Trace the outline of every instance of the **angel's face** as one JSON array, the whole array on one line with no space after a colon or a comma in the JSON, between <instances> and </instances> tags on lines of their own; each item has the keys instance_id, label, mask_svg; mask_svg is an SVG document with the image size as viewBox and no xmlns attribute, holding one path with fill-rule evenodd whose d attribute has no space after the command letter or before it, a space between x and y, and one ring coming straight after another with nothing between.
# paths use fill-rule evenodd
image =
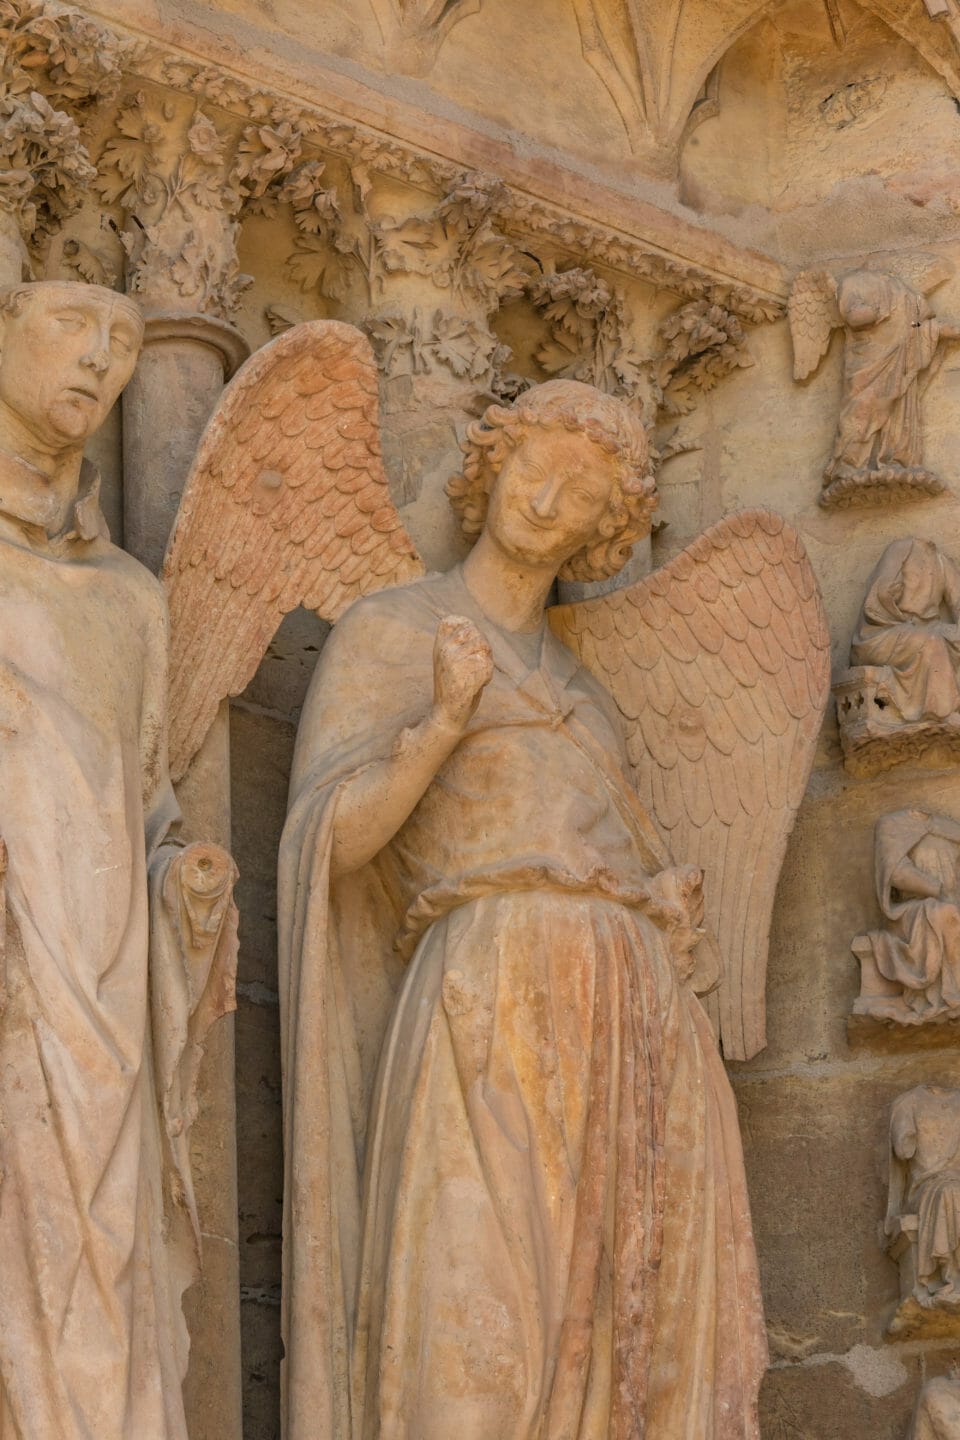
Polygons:
<instances>
[{"instance_id":1,"label":"angel's face","mask_svg":"<svg viewBox=\"0 0 960 1440\"><path fill-rule=\"evenodd\" d=\"M121 296L100 287L68 283L44 283L24 295L19 313L4 316L0 344L0 401L40 443L56 448L82 443L98 429L134 370L143 326L133 306Z\"/></svg>"},{"instance_id":2,"label":"angel's face","mask_svg":"<svg viewBox=\"0 0 960 1440\"><path fill-rule=\"evenodd\" d=\"M597 536L600 522L608 510L618 471L618 460L584 434L560 428L531 427L503 464L491 493L485 530L511 560L531 565L560 567Z\"/></svg>"}]
</instances>

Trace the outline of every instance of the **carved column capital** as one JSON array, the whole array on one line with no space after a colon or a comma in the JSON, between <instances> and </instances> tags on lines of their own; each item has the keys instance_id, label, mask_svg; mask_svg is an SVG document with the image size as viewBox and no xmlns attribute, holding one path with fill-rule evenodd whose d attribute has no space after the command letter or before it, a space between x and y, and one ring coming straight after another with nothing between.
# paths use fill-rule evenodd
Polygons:
<instances>
[{"instance_id":1,"label":"carved column capital","mask_svg":"<svg viewBox=\"0 0 960 1440\"><path fill-rule=\"evenodd\" d=\"M0 0L0 268L7 283L19 279L31 269L28 248L42 243L80 205L84 189L96 176L77 118L114 96L120 84L120 66L134 48L76 9L42 0Z\"/></svg>"},{"instance_id":2,"label":"carved column capital","mask_svg":"<svg viewBox=\"0 0 960 1440\"><path fill-rule=\"evenodd\" d=\"M241 127L222 125L191 96L179 96L147 87L124 99L118 112L114 133L103 148L97 189L106 203L118 206L126 218L123 241L127 256L127 289L140 296L148 311L205 313L226 321L234 313L252 277L240 274L237 251L240 222L249 213L269 213L283 184L300 159L304 133L291 119L268 116Z\"/></svg>"}]
</instances>

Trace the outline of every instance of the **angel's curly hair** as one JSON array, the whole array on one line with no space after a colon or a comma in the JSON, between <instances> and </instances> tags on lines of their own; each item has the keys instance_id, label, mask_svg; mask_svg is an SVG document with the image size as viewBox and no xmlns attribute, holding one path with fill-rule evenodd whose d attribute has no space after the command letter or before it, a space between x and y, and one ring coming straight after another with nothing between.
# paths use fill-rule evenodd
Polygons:
<instances>
[{"instance_id":1,"label":"angel's curly hair","mask_svg":"<svg viewBox=\"0 0 960 1440\"><path fill-rule=\"evenodd\" d=\"M599 522L596 534L559 570L561 579L589 582L606 579L617 573L628 560L631 546L648 531L658 501L645 430L637 415L621 400L578 381L555 380L530 388L510 407L493 404L487 408L481 420L469 424L462 446L465 456L462 472L451 479L445 489L466 538L471 543L482 533L493 486L511 450L517 447L532 426L561 428L583 434L620 462L608 509Z\"/></svg>"}]
</instances>

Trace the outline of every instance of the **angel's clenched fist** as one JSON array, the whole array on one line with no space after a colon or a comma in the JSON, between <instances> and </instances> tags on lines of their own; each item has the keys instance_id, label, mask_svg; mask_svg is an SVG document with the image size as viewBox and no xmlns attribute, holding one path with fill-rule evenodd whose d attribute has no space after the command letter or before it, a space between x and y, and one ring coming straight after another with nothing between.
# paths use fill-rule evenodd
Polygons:
<instances>
[{"instance_id":1,"label":"angel's clenched fist","mask_svg":"<svg viewBox=\"0 0 960 1440\"><path fill-rule=\"evenodd\" d=\"M483 690L493 675L493 661L489 645L475 624L469 619L459 616L447 616L441 621L436 634L433 656L434 686L434 709L448 726L463 730L477 707Z\"/></svg>"}]
</instances>

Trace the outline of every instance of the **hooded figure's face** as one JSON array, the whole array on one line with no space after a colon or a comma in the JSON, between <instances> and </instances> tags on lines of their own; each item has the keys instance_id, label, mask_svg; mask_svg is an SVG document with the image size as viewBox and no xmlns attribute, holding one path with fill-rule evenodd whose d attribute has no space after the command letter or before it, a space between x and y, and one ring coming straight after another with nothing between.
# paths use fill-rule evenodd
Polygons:
<instances>
[{"instance_id":1,"label":"hooded figure's face","mask_svg":"<svg viewBox=\"0 0 960 1440\"><path fill-rule=\"evenodd\" d=\"M25 290L18 313L5 315L0 322L0 403L13 413L41 445L55 449L81 445L100 427L134 370L142 336L142 322L133 305L123 297L103 288L72 283L42 283Z\"/></svg>"},{"instance_id":2,"label":"hooded figure's face","mask_svg":"<svg viewBox=\"0 0 960 1440\"><path fill-rule=\"evenodd\" d=\"M938 553L935 545L930 540L913 540L902 563L894 592L899 608L903 613L922 619L929 618L930 614L938 610L943 596L943 579Z\"/></svg>"}]
</instances>

